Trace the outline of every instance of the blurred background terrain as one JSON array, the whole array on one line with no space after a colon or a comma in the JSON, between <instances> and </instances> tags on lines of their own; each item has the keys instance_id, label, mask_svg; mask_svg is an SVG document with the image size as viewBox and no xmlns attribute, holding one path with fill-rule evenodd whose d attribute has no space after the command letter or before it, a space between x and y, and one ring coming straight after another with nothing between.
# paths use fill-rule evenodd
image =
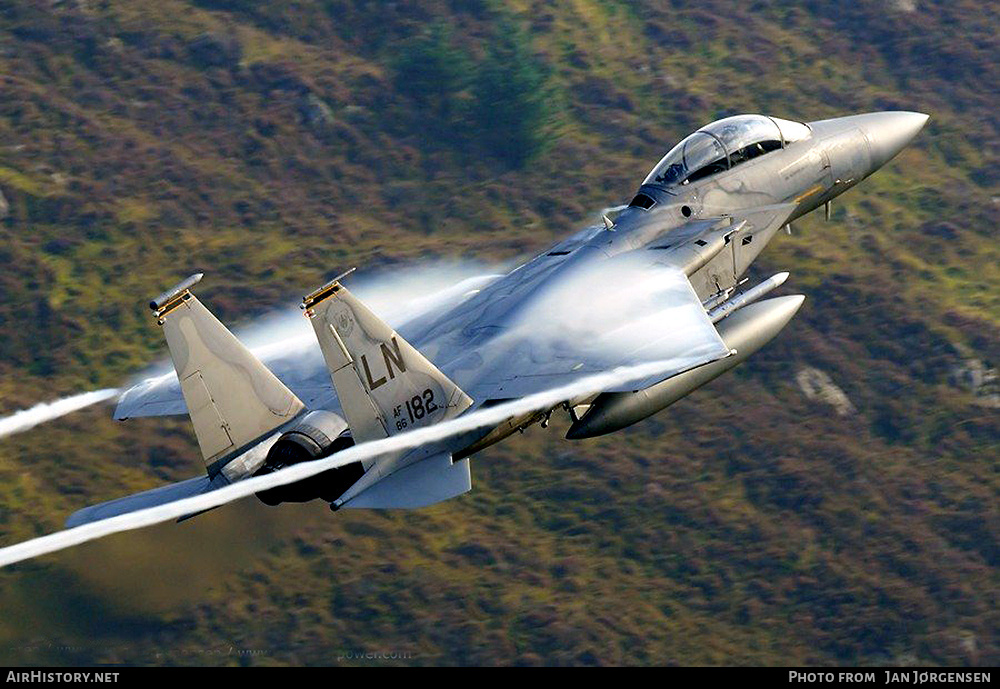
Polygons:
<instances>
[{"instance_id":1,"label":"blurred background terrain","mask_svg":"<svg viewBox=\"0 0 1000 689\"><path fill-rule=\"evenodd\" d=\"M689 131L724 115L752 111L803 121L889 108L929 112L928 128L898 158L836 203L831 223L814 214L774 241L756 265L761 276L790 269L788 288L809 297L789 329L747 363L653 418L614 436L574 444L562 438L566 423L531 430L473 459L474 492L422 512L329 512L321 502L272 510L250 499L191 520L113 537L0 571L0 662L10 664L128 663L133 664L733 664L1000 663L1000 250L1000 5L969 0L860 0L854 3L533 1L191 0L12 0L0 11L0 415L60 396L120 384L166 353L144 302L195 269L208 272L199 294L222 321L237 326L293 305L300 295L346 267L389 272L435 260L510 266L594 219L600 208L627 201L658 157ZM102 405L0 441L0 541L5 545L60 528L66 516L85 505L198 474L204 469L186 418L113 421Z\"/></svg>"}]
</instances>

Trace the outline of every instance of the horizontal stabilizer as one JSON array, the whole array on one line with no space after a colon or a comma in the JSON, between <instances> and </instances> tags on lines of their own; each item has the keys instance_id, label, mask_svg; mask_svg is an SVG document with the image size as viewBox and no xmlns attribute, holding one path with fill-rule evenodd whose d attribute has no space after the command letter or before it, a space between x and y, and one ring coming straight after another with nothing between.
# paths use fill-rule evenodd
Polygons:
<instances>
[{"instance_id":1,"label":"horizontal stabilizer","mask_svg":"<svg viewBox=\"0 0 1000 689\"><path fill-rule=\"evenodd\" d=\"M69 528L168 503L206 493L228 485L229 481L220 474L213 479L206 476L197 477L84 508L74 513L66 520L65 527Z\"/></svg>"}]
</instances>

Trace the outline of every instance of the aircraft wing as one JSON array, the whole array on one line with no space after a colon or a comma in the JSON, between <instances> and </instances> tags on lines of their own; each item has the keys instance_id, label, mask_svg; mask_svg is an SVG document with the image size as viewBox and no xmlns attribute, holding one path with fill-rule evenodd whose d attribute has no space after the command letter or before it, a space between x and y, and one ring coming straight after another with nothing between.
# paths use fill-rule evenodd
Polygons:
<instances>
[{"instance_id":1,"label":"aircraft wing","mask_svg":"<svg viewBox=\"0 0 1000 689\"><path fill-rule=\"evenodd\" d=\"M621 367L661 361L665 366L651 377L626 383L607 391L628 391L642 389L673 375L729 355L728 351L684 273L673 266L655 264L633 265L631 260L616 261L611 259L604 264L554 279L554 284L531 297L525 309L508 324L506 331L485 349L486 370L470 393L476 400L521 397L549 388L566 385L582 377Z\"/></svg>"},{"instance_id":2,"label":"aircraft wing","mask_svg":"<svg viewBox=\"0 0 1000 689\"><path fill-rule=\"evenodd\" d=\"M429 343L422 350L471 395L478 405L488 400L516 398L572 382L580 378L619 367L662 361L661 373L622 385L621 390L635 390L729 354L682 269L664 262L662 252L632 251L613 257L600 257L601 248L592 244L578 247L565 254L551 252L534 259L433 324L416 339Z\"/></svg>"},{"instance_id":3,"label":"aircraft wing","mask_svg":"<svg viewBox=\"0 0 1000 689\"><path fill-rule=\"evenodd\" d=\"M115 420L123 420L131 418L178 415L187 414L187 408L180 389L179 383L174 372L146 380L127 389L120 397L114 413Z\"/></svg>"},{"instance_id":4,"label":"aircraft wing","mask_svg":"<svg viewBox=\"0 0 1000 689\"><path fill-rule=\"evenodd\" d=\"M480 404L488 400L519 397L570 382L585 375L648 362L664 362L663 372L607 391L636 391L676 374L730 354L707 316L687 275L697 274L704 294L729 287L797 207L794 203L759 207L733 216L699 219L664 228L634 239L626 237L617 245L616 233L601 225L590 226L484 288L478 294L434 320L426 320L407 336L432 360ZM710 271L697 271L715 252L731 258Z\"/></svg>"}]
</instances>

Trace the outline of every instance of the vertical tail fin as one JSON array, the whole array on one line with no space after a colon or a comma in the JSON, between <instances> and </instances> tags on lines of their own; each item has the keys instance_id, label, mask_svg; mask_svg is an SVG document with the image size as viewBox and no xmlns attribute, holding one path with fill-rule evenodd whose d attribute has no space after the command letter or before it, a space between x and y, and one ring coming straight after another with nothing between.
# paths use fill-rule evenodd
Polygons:
<instances>
[{"instance_id":1,"label":"vertical tail fin","mask_svg":"<svg viewBox=\"0 0 1000 689\"><path fill-rule=\"evenodd\" d=\"M150 303L163 330L200 447L210 474L214 474L219 461L268 434L295 417L304 407L302 402L199 302L189 289L202 278L200 273L185 280Z\"/></svg>"},{"instance_id":2,"label":"vertical tail fin","mask_svg":"<svg viewBox=\"0 0 1000 689\"><path fill-rule=\"evenodd\" d=\"M472 405L472 399L397 333L340 284L341 276L306 297L302 306L315 331L340 401L355 438L358 442L390 436L413 428L440 422L460 414Z\"/></svg>"}]
</instances>

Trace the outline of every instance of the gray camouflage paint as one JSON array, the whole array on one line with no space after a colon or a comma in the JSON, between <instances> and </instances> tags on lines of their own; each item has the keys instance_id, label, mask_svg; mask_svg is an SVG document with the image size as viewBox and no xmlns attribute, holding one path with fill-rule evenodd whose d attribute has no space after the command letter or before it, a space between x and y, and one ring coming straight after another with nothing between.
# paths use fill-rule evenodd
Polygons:
<instances>
[{"instance_id":1,"label":"gray camouflage paint","mask_svg":"<svg viewBox=\"0 0 1000 689\"><path fill-rule=\"evenodd\" d=\"M715 330L705 312L729 299L749 266L782 227L835 198L885 164L914 138L928 117L914 112L878 112L801 124L757 116L727 118L700 130L726 152L713 168L692 166L681 176L655 178L657 167L638 191L653 204L623 208L611 221L586 228L443 312L400 327L399 341L406 344L406 358L416 355L471 402L470 410L492 400L524 396L599 370L651 360L678 360L672 375L580 400L567 400L567 407L582 411L568 436L578 438L613 431L650 415L735 365L776 335L800 307L803 297L781 297L751 304L726 317ZM194 299L180 308L194 312L166 320L165 330L183 387L168 379L136 386L122 396L115 418L183 413L190 407L206 459L225 458L242 442L266 436L306 406L344 412L331 385L330 371L352 363L361 391L371 395L392 363L388 355L378 360L381 374L363 370L351 356L337 362L335 337L322 346L326 361L315 352L265 361L277 378L228 356L231 341L208 342L218 335L199 330L207 320ZM580 337L569 323L562 336L539 339L532 329L557 312L567 294L599 295L627 276L661 277L660 303L625 304L598 319L599 333ZM444 450L465 457L546 415L533 414L462 438ZM223 389L248 392L231 401L205 395L197 375L205 376L205 360L227 371ZM339 309L325 321L329 331L317 330L322 345L327 331L344 337L359 311ZM373 343L387 343L382 321L366 313L360 316ZM656 323L663 306L673 309L658 324L608 340L603 333L620 333L631 322ZM739 138L741 129L777 132L757 141ZM223 420L221 427L213 414L213 403ZM379 425L386 426L384 408Z\"/></svg>"}]
</instances>

